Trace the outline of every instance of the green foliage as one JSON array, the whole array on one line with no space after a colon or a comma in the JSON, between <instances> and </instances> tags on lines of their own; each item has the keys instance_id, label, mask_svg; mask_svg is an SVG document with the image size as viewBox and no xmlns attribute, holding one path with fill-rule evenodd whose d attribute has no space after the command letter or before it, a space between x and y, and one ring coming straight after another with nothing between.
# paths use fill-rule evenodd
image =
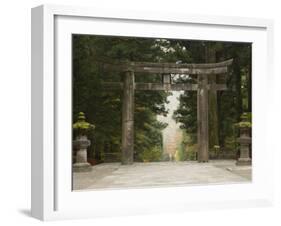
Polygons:
<instances>
[{"instance_id":1,"label":"green foliage","mask_svg":"<svg viewBox=\"0 0 281 226\"><path fill-rule=\"evenodd\" d=\"M185 144L182 143L178 144L177 150L175 156L176 161L185 161L187 159L187 155L186 151L184 147L184 145Z\"/></svg>"},{"instance_id":2,"label":"green foliage","mask_svg":"<svg viewBox=\"0 0 281 226\"><path fill-rule=\"evenodd\" d=\"M73 129L78 133L76 134L82 135L86 134L91 131L94 130L95 126L94 125L89 123L85 121L86 119L86 118L83 112L79 112L77 120L73 125Z\"/></svg>"},{"instance_id":3,"label":"green foliage","mask_svg":"<svg viewBox=\"0 0 281 226\"><path fill-rule=\"evenodd\" d=\"M186 133L184 130L183 132L183 137L181 145L181 152L182 160L196 160L197 144L194 144L194 139L192 134Z\"/></svg>"},{"instance_id":4,"label":"green foliage","mask_svg":"<svg viewBox=\"0 0 281 226\"><path fill-rule=\"evenodd\" d=\"M214 145L214 146L210 148L210 155L214 155L212 156L218 157L221 150L221 147L218 145Z\"/></svg>"},{"instance_id":5,"label":"green foliage","mask_svg":"<svg viewBox=\"0 0 281 226\"><path fill-rule=\"evenodd\" d=\"M246 122L242 121L238 123L237 124L238 127L251 128L252 127L252 123L250 122Z\"/></svg>"},{"instance_id":6,"label":"green foliage","mask_svg":"<svg viewBox=\"0 0 281 226\"><path fill-rule=\"evenodd\" d=\"M252 118L252 113L250 112L245 112L240 116L242 117L240 117L242 121L246 121L251 122Z\"/></svg>"},{"instance_id":7,"label":"green foliage","mask_svg":"<svg viewBox=\"0 0 281 226\"><path fill-rule=\"evenodd\" d=\"M231 149L235 149L236 147L235 145L237 144L236 137L237 136L232 136L232 137L230 136L228 137L226 137L225 140L225 148Z\"/></svg>"},{"instance_id":8,"label":"green foliage","mask_svg":"<svg viewBox=\"0 0 281 226\"><path fill-rule=\"evenodd\" d=\"M139 158L144 162L160 161L162 156L162 151L159 147L155 147L151 149L146 149L141 153L139 154Z\"/></svg>"},{"instance_id":9,"label":"green foliage","mask_svg":"<svg viewBox=\"0 0 281 226\"><path fill-rule=\"evenodd\" d=\"M251 128L252 126L251 120L252 118L252 114L249 112L245 112L241 115L240 119L241 117L241 119L242 120L234 125L240 128Z\"/></svg>"},{"instance_id":10,"label":"green foliage","mask_svg":"<svg viewBox=\"0 0 281 226\"><path fill-rule=\"evenodd\" d=\"M214 147L212 147L216 150L219 150L220 148L220 146L218 145L214 145Z\"/></svg>"},{"instance_id":11,"label":"green foliage","mask_svg":"<svg viewBox=\"0 0 281 226\"><path fill-rule=\"evenodd\" d=\"M73 119L81 111L86 113L89 121L95 123L95 133L91 133L89 137L93 142L89 149L89 156L95 155L95 158L101 159L104 152L121 152L121 128L122 90L108 90L104 91L102 88L102 82L122 82L122 74L115 72L104 71L103 67L103 63L110 63L114 61L149 61L153 62L162 60L163 52L160 41L155 39L99 36L81 35L73 35ZM157 146L161 147L162 143L162 135L161 131L166 125L157 121L157 114L165 115L167 113L164 104L169 93L163 91L157 92L142 92L135 92L135 153L136 159L145 149L151 149ZM136 82L161 82L161 76L157 75L147 76L145 74L136 76Z\"/></svg>"},{"instance_id":12,"label":"green foliage","mask_svg":"<svg viewBox=\"0 0 281 226\"><path fill-rule=\"evenodd\" d=\"M177 62L182 63L202 63L207 62L206 47L215 52L215 61L220 61L231 58L235 59L226 79L228 90L217 92L217 103L218 121L217 130L219 141L212 142L223 148L226 144L226 140L237 135L233 125L238 122L243 111L251 111L251 45L246 43L209 42L205 41L175 40L143 38L117 37L82 35L73 35L73 119L81 111L87 115L87 120L95 125L95 132L89 132L89 138L93 141L89 149L90 153L94 153L96 158L101 158L103 151L121 152L121 128L122 90L103 91L102 82L122 82L122 74L115 71L104 71L102 64L119 61ZM171 93L163 91L136 91L135 96L135 110L134 114L135 124L135 158L141 161L144 156L156 149L162 149L162 131L166 125L157 121L157 115L166 115L165 103L167 103L167 97ZM189 159L193 159L196 155L197 129L197 92L185 91L180 97L180 105L174 113L175 120L180 123L182 128L189 135L189 144L180 149L181 153ZM161 82L161 75L140 73L136 77L136 82ZM182 83L197 84L197 76L175 76L174 83ZM210 108L214 107L211 101Z\"/></svg>"},{"instance_id":13,"label":"green foliage","mask_svg":"<svg viewBox=\"0 0 281 226\"><path fill-rule=\"evenodd\" d=\"M228 88L227 91L217 91L216 97L217 99L217 106L214 105L215 101L209 101L209 128L211 128L209 135L210 151L212 151L212 145L219 145L223 150L227 138L237 136L237 132L232 126L240 120L240 116L244 110L251 111L251 45L246 43L209 42L203 41L190 41L180 40L179 43L186 48L189 53L189 57L184 57L177 59L185 63L195 62L198 63L210 62L209 53L211 51L215 53L215 62L221 61L232 58L234 59L233 65L231 66L226 78L222 78L222 76L216 76L216 83L226 82ZM193 145L197 143L197 139L196 135L197 129L197 92L185 91L180 97L180 104L178 108L174 113L174 118L181 123L181 128L191 135ZM196 77L190 76L189 77L181 78L177 81L193 84L197 82ZM213 125L212 118L217 118L217 124ZM241 126L250 126L250 124L242 122ZM218 115L213 115L216 111Z\"/></svg>"},{"instance_id":14,"label":"green foliage","mask_svg":"<svg viewBox=\"0 0 281 226\"><path fill-rule=\"evenodd\" d=\"M196 144L189 146L187 152L186 157L187 155L186 159L188 160L192 160L192 161L196 160L197 146Z\"/></svg>"}]
</instances>

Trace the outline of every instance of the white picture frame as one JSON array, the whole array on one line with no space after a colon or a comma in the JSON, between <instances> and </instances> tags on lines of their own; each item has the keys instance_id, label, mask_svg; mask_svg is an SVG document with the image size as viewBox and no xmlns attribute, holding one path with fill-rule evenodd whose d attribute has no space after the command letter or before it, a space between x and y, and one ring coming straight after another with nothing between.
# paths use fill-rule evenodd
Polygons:
<instances>
[{"instance_id":1,"label":"white picture frame","mask_svg":"<svg viewBox=\"0 0 281 226\"><path fill-rule=\"evenodd\" d=\"M267 142L267 110L270 106L271 87L273 83L273 24L271 20L247 18L157 13L94 9L79 7L48 5L44 5L32 9L32 187L31 215L42 220L47 220L140 214L166 212L175 212L200 209L229 208L272 205L273 199L273 178L268 176L273 172L273 152ZM253 42L253 149L256 153L253 158L253 181L249 184L237 184L155 188L76 192L71 191L71 153L67 154L71 144L69 137L71 125L69 108L71 104L71 73L71 58L70 37L72 33L137 36L142 37L160 37L213 40L242 41Z\"/></svg>"}]
</instances>

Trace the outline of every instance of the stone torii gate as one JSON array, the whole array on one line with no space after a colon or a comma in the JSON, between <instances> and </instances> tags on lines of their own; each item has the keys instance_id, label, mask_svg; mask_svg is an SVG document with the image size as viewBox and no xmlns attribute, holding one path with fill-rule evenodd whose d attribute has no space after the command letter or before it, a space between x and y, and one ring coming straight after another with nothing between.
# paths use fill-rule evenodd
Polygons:
<instances>
[{"instance_id":1,"label":"stone torii gate","mask_svg":"<svg viewBox=\"0 0 281 226\"><path fill-rule=\"evenodd\" d=\"M217 90L227 90L226 84L208 84L208 75L221 74L227 73L229 64L230 66L233 60L231 59L226 61L217 63L195 64L158 63L136 62L121 63L117 65L105 65L108 70L108 68L124 72L124 77L123 82L107 82L103 84L105 89L123 89L122 123L122 156L121 158L122 164L132 164L134 160L133 158L134 152L134 94L135 90L181 91L182 90L197 91L197 120L198 134L197 138L198 142L198 162L207 162L209 159L209 152L208 115L208 90L212 89ZM162 74L162 83L135 83L135 73L140 73L138 72L145 73ZM185 83L175 84L171 84L171 74L192 75L197 75L197 84L189 84Z\"/></svg>"}]
</instances>

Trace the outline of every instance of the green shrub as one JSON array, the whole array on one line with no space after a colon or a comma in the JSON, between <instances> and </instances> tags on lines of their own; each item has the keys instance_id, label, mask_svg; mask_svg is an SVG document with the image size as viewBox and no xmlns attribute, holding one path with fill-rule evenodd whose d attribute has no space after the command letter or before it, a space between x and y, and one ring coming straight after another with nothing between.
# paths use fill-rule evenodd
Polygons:
<instances>
[{"instance_id":1,"label":"green shrub","mask_svg":"<svg viewBox=\"0 0 281 226\"><path fill-rule=\"evenodd\" d=\"M146 149L141 153L139 154L139 158L144 162L160 161L162 156L162 149L161 151L160 147L155 147L151 149Z\"/></svg>"},{"instance_id":2,"label":"green shrub","mask_svg":"<svg viewBox=\"0 0 281 226\"><path fill-rule=\"evenodd\" d=\"M87 122L86 123L86 118L84 113L83 112L79 112L77 119L77 121L73 124L73 128L75 132L79 135L85 135L91 131L93 131L95 127L94 125Z\"/></svg>"},{"instance_id":3,"label":"green shrub","mask_svg":"<svg viewBox=\"0 0 281 226\"><path fill-rule=\"evenodd\" d=\"M197 145L198 144L193 144L195 145L191 145L187 147L187 155L186 159L189 160L196 160Z\"/></svg>"},{"instance_id":4,"label":"green shrub","mask_svg":"<svg viewBox=\"0 0 281 226\"><path fill-rule=\"evenodd\" d=\"M187 157L187 154L185 149L185 145L182 143L180 144L178 144L177 150L175 156L176 161L185 161Z\"/></svg>"},{"instance_id":5,"label":"green shrub","mask_svg":"<svg viewBox=\"0 0 281 226\"><path fill-rule=\"evenodd\" d=\"M241 128L242 127L251 128L252 126L251 119L252 121L252 116L251 112L246 112L242 114L240 118L242 118L240 119L242 120L234 125Z\"/></svg>"}]
</instances>

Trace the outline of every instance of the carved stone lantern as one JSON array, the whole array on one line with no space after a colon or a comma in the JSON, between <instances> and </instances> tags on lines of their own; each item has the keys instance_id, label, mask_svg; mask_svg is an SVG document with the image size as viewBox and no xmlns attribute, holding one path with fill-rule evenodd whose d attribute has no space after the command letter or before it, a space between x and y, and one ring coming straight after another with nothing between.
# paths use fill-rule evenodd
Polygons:
<instances>
[{"instance_id":1,"label":"carved stone lantern","mask_svg":"<svg viewBox=\"0 0 281 226\"><path fill-rule=\"evenodd\" d=\"M240 132L240 138L239 136L238 141L240 144L240 156L237 161L236 164L237 165L251 165L250 150L251 139L250 135L251 125L251 121L250 123L247 119L246 113L241 116L242 121L238 123L239 128Z\"/></svg>"},{"instance_id":2,"label":"carved stone lantern","mask_svg":"<svg viewBox=\"0 0 281 226\"><path fill-rule=\"evenodd\" d=\"M86 120L85 116L83 112L80 112L78 116L78 120L73 125L73 129L76 131L77 135L74 141L73 142L73 147L76 151L76 160L74 164L73 165L73 171L76 172L87 172L92 170L91 166L87 161L87 149L90 145L91 144L90 140L87 139L87 133L95 128L94 125L91 124L85 121Z\"/></svg>"}]
</instances>

